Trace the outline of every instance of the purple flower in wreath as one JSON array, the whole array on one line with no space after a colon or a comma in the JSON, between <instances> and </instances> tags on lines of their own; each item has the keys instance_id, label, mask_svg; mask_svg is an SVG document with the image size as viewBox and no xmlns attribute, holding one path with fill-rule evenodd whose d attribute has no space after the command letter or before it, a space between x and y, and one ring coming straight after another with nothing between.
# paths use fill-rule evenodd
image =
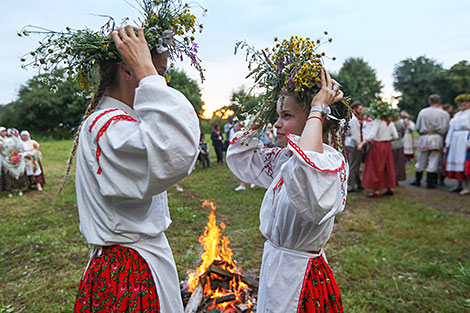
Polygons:
<instances>
[{"instance_id":1,"label":"purple flower in wreath","mask_svg":"<svg viewBox=\"0 0 470 313\"><path fill-rule=\"evenodd\" d=\"M199 47L197 43L193 42L193 45L191 50L195 53L198 53L198 49Z\"/></svg>"},{"instance_id":2,"label":"purple flower in wreath","mask_svg":"<svg viewBox=\"0 0 470 313\"><path fill-rule=\"evenodd\" d=\"M294 81L292 77L289 77L289 81L287 85L287 88L290 89L294 89L295 85Z\"/></svg>"}]
</instances>

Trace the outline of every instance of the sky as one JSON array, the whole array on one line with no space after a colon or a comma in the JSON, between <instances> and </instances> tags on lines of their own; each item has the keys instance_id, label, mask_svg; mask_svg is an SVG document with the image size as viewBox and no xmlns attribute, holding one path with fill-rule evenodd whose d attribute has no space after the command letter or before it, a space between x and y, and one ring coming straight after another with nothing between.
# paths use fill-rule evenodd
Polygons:
<instances>
[{"instance_id":1,"label":"sky","mask_svg":"<svg viewBox=\"0 0 470 313\"><path fill-rule=\"evenodd\" d=\"M243 52L234 55L235 41L244 40L256 48L273 47L273 37L288 38L292 35L314 38L322 37L326 29L334 42L323 47L328 56L336 56L336 61L326 60L325 67L332 72L338 72L345 60L350 57L361 57L376 71L377 77L383 84L382 97L388 99L397 94L393 87L393 69L400 61L424 55L441 63L445 69L462 60L470 60L470 27L468 20L470 1L466 0L396 0L392 1L368 0L300 0L296 1L262 0L199 0L199 4L208 9L207 17L197 7L193 11L204 25L204 31L195 37L200 47L199 56L203 62L206 80L201 86L203 100L206 104L205 109L209 112L230 103L231 92L242 87L251 87L252 79L244 79L248 72ZM63 30L67 26L78 29L86 27L97 30L107 20L96 15L103 14L112 16L118 21L125 17L135 18L139 13L131 6L136 0L82 0L78 1L62 0L16 1L1 1L0 7L1 17L2 43L0 51L0 67L2 71L0 78L0 104L6 104L16 99L19 88L37 73L34 69L25 70L20 67L20 58L36 47L41 36L17 37L17 32L25 25L33 25L55 30ZM174 64L200 83L197 72L186 62Z\"/></svg>"}]
</instances>

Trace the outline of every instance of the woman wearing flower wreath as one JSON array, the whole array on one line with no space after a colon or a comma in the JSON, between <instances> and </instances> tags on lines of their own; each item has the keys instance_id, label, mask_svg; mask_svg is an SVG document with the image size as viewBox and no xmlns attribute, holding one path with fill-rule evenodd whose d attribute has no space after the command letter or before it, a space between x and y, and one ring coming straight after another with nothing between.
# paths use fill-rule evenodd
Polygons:
<instances>
[{"instance_id":1,"label":"woman wearing flower wreath","mask_svg":"<svg viewBox=\"0 0 470 313\"><path fill-rule=\"evenodd\" d=\"M253 55L260 58L258 69L266 74L262 84L266 89L266 99L252 125L263 125L266 120L259 118L267 111L276 109L278 118L274 125L280 147L265 148L260 140L254 137L256 130L236 133L230 143L227 156L227 164L234 174L241 180L267 188L260 210L260 231L266 239L261 267L257 309L258 313L271 312L287 313L300 312L343 312L341 297L332 272L327 262L323 249L331 234L334 222L334 216L343 210L346 202L348 168L343 155L332 147L322 142L330 133L324 129L332 104L341 100L343 96L338 85L322 67L319 59L311 52L316 43L296 37L281 42L272 56L263 51L260 56L253 50ZM289 77L296 64L304 65L305 73ZM269 64L270 69L263 68L264 64ZM297 68L296 73L303 70ZM306 41L306 48L302 49Z\"/></svg>"},{"instance_id":2,"label":"woman wearing flower wreath","mask_svg":"<svg viewBox=\"0 0 470 313\"><path fill-rule=\"evenodd\" d=\"M199 128L197 116L190 102L178 91L167 86L164 76L167 66L167 56L179 57L194 43L189 38L179 42L177 35L184 33L185 26L191 27L195 20L186 7L180 6L178 1L149 1L143 1L144 17L144 27L135 29L129 25L116 29L112 26L112 39L107 36L109 29L100 36L89 30L82 30L64 38L62 32L55 38L65 51L60 52L61 56L75 50L77 54L76 63L69 64L71 69L77 69L79 79L87 76L95 64L99 65L100 80L77 136L76 190L81 232L93 248L88 265L79 285L74 312L144 312L183 313L183 308L175 262L168 242L164 232L171 224L166 190L191 172L198 156ZM86 59L79 53L89 53L90 58ZM69 164L69 169L76 146L74 145ZM42 57L45 64L49 60L47 55ZM193 55L193 61L199 64L197 57Z\"/></svg>"},{"instance_id":3,"label":"woman wearing flower wreath","mask_svg":"<svg viewBox=\"0 0 470 313\"><path fill-rule=\"evenodd\" d=\"M456 97L454 101L458 104L459 112L450 120L450 127L445 140L445 146L448 153L445 168L447 177L451 179L457 179L458 184L454 191L460 190L460 195L465 195L470 194L470 94L461 94Z\"/></svg>"},{"instance_id":4,"label":"woman wearing flower wreath","mask_svg":"<svg viewBox=\"0 0 470 313\"><path fill-rule=\"evenodd\" d=\"M7 136L3 141L0 151L3 156L2 161L3 162L2 166L4 173L4 180L5 188L8 193L8 197L13 197L13 190L17 190L19 196L23 196L23 192L28 186L28 178L25 173L25 163L23 155L23 146L20 139L18 130L14 128L9 128L7 131Z\"/></svg>"},{"instance_id":5,"label":"woman wearing flower wreath","mask_svg":"<svg viewBox=\"0 0 470 313\"><path fill-rule=\"evenodd\" d=\"M371 103L369 107L369 111L374 119L374 122L369 132L366 134L365 139L358 147L359 150L363 150L364 146L370 143L367 153L363 175L363 179L362 183L364 188L374 190L366 196L369 197L378 197L382 195L394 195L394 189L397 185L394 165L394 161L391 141L398 138L398 133L392 121L394 112L390 105L386 103L378 102L380 103ZM387 189L381 194L379 189Z\"/></svg>"},{"instance_id":6,"label":"woman wearing flower wreath","mask_svg":"<svg viewBox=\"0 0 470 313\"><path fill-rule=\"evenodd\" d=\"M42 154L41 154L38 141L32 140L29 131L23 130L20 134L24 151L23 155L25 162L25 166L26 174L29 179L30 186L36 186L38 191L42 191L44 186L46 182L44 176L43 169L41 163Z\"/></svg>"}]
</instances>

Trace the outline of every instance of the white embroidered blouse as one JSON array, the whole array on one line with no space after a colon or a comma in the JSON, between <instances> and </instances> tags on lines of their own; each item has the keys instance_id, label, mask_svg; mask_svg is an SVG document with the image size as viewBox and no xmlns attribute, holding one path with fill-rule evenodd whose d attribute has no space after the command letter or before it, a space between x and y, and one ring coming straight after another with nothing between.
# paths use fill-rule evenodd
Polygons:
<instances>
[{"instance_id":1,"label":"white embroidered blouse","mask_svg":"<svg viewBox=\"0 0 470 313\"><path fill-rule=\"evenodd\" d=\"M259 185L267 189L260 210L260 231L267 240L263 255L259 293L258 312L296 312L302 282L308 260L315 255L308 252L322 250L331 235L335 215L343 211L346 203L348 167L342 155L330 146L324 145L324 153L303 151L297 144L300 137L288 134L288 148L264 148L261 140L253 139L244 143L242 132L237 132L232 140L227 153L227 164L234 174L242 181Z\"/></svg>"},{"instance_id":2,"label":"white embroidered blouse","mask_svg":"<svg viewBox=\"0 0 470 313\"><path fill-rule=\"evenodd\" d=\"M165 190L189 174L193 168L198 154L199 130L198 118L190 102L178 91L167 86L163 77L154 75L141 80L136 91L133 109L112 97L103 97L96 111L86 121L82 127L77 154L76 177L76 189L81 231L89 244L96 246L95 252L99 253L99 246L119 244L135 249L148 263L155 281L162 313L175 312L182 313L183 309L175 263L164 232L171 223L166 192Z\"/></svg>"}]
</instances>

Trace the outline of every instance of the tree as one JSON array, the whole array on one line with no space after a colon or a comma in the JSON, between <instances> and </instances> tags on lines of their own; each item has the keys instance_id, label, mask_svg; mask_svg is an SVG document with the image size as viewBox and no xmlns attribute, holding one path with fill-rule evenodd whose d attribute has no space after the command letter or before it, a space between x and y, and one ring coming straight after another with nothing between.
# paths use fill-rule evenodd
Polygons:
<instances>
[{"instance_id":1,"label":"tree","mask_svg":"<svg viewBox=\"0 0 470 313\"><path fill-rule=\"evenodd\" d=\"M65 82L63 70L58 69L49 75L38 75L27 81L26 85L21 86L19 91L17 100L7 105L4 113L1 117L1 124L20 129L27 129L33 133L56 138L68 138L72 136L80 122L81 118L84 113L89 101L86 97L79 95L81 90L75 81Z\"/></svg>"},{"instance_id":2,"label":"tree","mask_svg":"<svg viewBox=\"0 0 470 313\"><path fill-rule=\"evenodd\" d=\"M417 59L411 59L411 58L403 60L395 66L393 74L394 80L394 88L402 94L398 106L412 115L416 116L420 109L426 106L429 95L434 94L441 94L443 83L443 66L432 59L427 58L424 56L419 56Z\"/></svg>"},{"instance_id":3,"label":"tree","mask_svg":"<svg viewBox=\"0 0 470 313\"><path fill-rule=\"evenodd\" d=\"M358 101L367 106L367 105L380 99L379 95L382 88L381 82L377 79L375 70L367 64L368 63L361 58L354 58L352 57L345 60L338 74L333 76L342 86L341 88L345 95L351 97L351 101Z\"/></svg>"},{"instance_id":4,"label":"tree","mask_svg":"<svg viewBox=\"0 0 470 313\"><path fill-rule=\"evenodd\" d=\"M465 60L457 63L443 73L444 79L443 89L442 94L443 101L446 103L453 103L456 96L462 93L470 93L470 63Z\"/></svg>"},{"instance_id":5,"label":"tree","mask_svg":"<svg viewBox=\"0 0 470 313\"><path fill-rule=\"evenodd\" d=\"M201 91L199 86L197 82L187 76L185 72L175 69L170 69L167 74L170 78L168 85L178 90L183 93L193 106L198 115L201 116L203 112L202 106L203 102L201 98Z\"/></svg>"}]
</instances>

